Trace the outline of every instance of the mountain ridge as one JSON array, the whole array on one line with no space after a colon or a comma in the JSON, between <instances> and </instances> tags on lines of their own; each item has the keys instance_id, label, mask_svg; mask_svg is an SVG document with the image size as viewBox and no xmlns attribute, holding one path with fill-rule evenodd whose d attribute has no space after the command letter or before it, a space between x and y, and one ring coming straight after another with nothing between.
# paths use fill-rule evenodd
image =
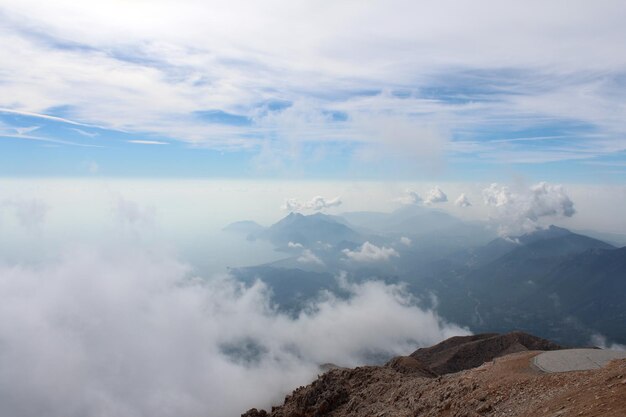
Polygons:
<instances>
[{"instance_id":1,"label":"mountain ridge","mask_svg":"<svg viewBox=\"0 0 626 417\"><path fill-rule=\"evenodd\" d=\"M362 366L351 369L337 368L326 371L310 384L296 389L286 397L282 405L272 407L270 411L250 409L241 417L322 417L374 416L397 417L411 416L430 417L453 416L457 417L468 416L547 417L577 415L620 417L626 414L626 359L615 360L604 367L588 371L546 373L533 365L533 360L542 350L530 350L544 347L556 351L561 347L549 341L520 332L505 334L487 334L450 338L434 346L417 350L423 354L421 360L412 356L394 358L383 366ZM461 350L468 346L473 346L467 352L474 352L478 357L464 357L466 361L459 371L437 376L421 361L428 360L426 353L437 355L453 349ZM445 359L451 365L454 356ZM512 347L518 348L513 352L507 351Z\"/></svg>"}]
</instances>

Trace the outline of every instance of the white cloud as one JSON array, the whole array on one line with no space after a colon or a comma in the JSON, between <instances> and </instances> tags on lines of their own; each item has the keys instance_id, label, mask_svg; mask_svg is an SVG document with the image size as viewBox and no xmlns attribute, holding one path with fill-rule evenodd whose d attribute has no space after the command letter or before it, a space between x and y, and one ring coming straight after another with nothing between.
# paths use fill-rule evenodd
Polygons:
<instances>
[{"instance_id":1,"label":"white cloud","mask_svg":"<svg viewBox=\"0 0 626 417\"><path fill-rule=\"evenodd\" d=\"M400 240L401 243L407 246L410 246L412 242L410 238L406 237L401 237Z\"/></svg>"},{"instance_id":2,"label":"white cloud","mask_svg":"<svg viewBox=\"0 0 626 417\"><path fill-rule=\"evenodd\" d=\"M574 204L567 194L562 185L552 185L543 181L528 188L523 188L513 191L507 186L494 183L482 191L484 203L491 208L491 219L497 223L501 234L506 235L532 231L541 225L544 219L553 220L566 217L572 217L575 213Z\"/></svg>"},{"instance_id":3,"label":"white cloud","mask_svg":"<svg viewBox=\"0 0 626 417\"><path fill-rule=\"evenodd\" d=\"M306 202L301 202L294 198L286 199L284 203L280 208L286 211L303 211L307 210L318 211L338 206L342 204L341 198L337 197L331 199L327 199L321 196L317 196Z\"/></svg>"},{"instance_id":4,"label":"white cloud","mask_svg":"<svg viewBox=\"0 0 626 417\"><path fill-rule=\"evenodd\" d=\"M116 200L113 209L113 213L117 220L124 225L131 226L142 226L154 224L156 212L155 208L151 206L147 206L145 207L134 201L119 196Z\"/></svg>"},{"instance_id":5,"label":"white cloud","mask_svg":"<svg viewBox=\"0 0 626 417\"><path fill-rule=\"evenodd\" d=\"M427 204L433 204L446 202L448 201L447 196L438 186L433 187L428 193L424 202Z\"/></svg>"},{"instance_id":6,"label":"white cloud","mask_svg":"<svg viewBox=\"0 0 626 417\"><path fill-rule=\"evenodd\" d=\"M278 313L271 307L267 289L258 282L248 289L228 278L212 280L191 279L187 266L162 253L150 253L127 247L120 247L113 251L78 250L67 253L53 262L35 266L0 264L0 363L0 401L4 414L16 417L27 417L45 414L52 417L139 417L233 416L253 406L267 407L278 402L295 387L310 382L318 372L317 364L331 362L346 366L358 365L369 351L385 351L391 355L406 354L420 345L430 345L450 336L469 333L459 327L446 324L432 311L419 309L400 287L373 282L345 287L353 296L347 300L328 297L317 302L296 318Z\"/></svg>"},{"instance_id":7,"label":"white cloud","mask_svg":"<svg viewBox=\"0 0 626 417\"><path fill-rule=\"evenodd\" d=\"M421 197L417 192L407 189L404 195L400 197L395 200L403 204L409 205L422 203L423 199Z\"/></svg>"},{"instance_id":8,"label":"white cloud","mask_svg":"<svg viewBox=\"0 0 626 417\"><path fill-rule=\"evenodd\" d=\"M0 208L5 207L12 209L20 225L28 229L36 229L41 227L45 221L46 216L50 208L44 201L38 198L31 198L27 199L21 198L14 198L12 199L5 199L4 201L0 201Z\"/></svg>"},{"instance_id":9,"label":"white cloud","mask_svg":"<svg viewBox=\"0 0 626 417\"><path fill-rule=\"evenodd\" d=\"M76 132L83 136L91 138L94 138L98 136L98 133L94 132L90 132L82 129L76 128L70 128L71 130Z\"/></svg>"},{"instance_id":10,"label":"white cloud","mask_svg":"<svg viewBox=\"0 0 626 417\"><path fill-rule=\"evenodd\" d=\"M407 164L414 169L423 168L431 169L438 168L441 163L441 157L445 151L450 134L438 125L439 123L426 117L418 118L413 117L403 111L401 101L387 92L382 92L380 96L360 98L354 101L363 101L359 105L358 109L351 112L352 117L345 133L360 138L370 146L364 147L356 154L359 158L370 164L377 162L392 161L397 168L399 161ZM361 106L369 106L368 111Z\"/></svg>"},{"instance_id":11,"label":"white cloud","mask_svg":"<svg viewBox=\"0 0 626 417\"><path fill-rule=\"evenodd\" d=\"M285 199L284 203L281 207L282 210L289 211L298 211L301 209L302 205L303 204L299 203L297 199L293 198Z\"/></svg>"},{"instance_id":12,"label":"white cloud","mask_svg":"<svg viewBox=\"0 0 626 417\"><path fill-rule=\"evenodd\" d=\"M597 333L593 334L590 341L591 345L596 346L602 349L606 349L622 351L626 351L626 345L615 343L608 343L607 338L601 334Z\"/></svg>"},{"instance_id":13,"label":"white cloud","mask_svg":"<svg viewBox=\"0 0 626 417\"><path fill-rule=\"evenodd\" d=\"M459 195L459 197L455 200L455 204L456 206L464 208L472 206L472 205L467 196L463 193Z\"/></svg>"},{"instance_id":14,"label":"white cloud","mask_svg":"<svg viewBox=\"0 0 626 417\"><path fill-rule=\"evenodd\" d=\"M302 253L297 259L297 263L298 262L306 264L314 264L322 266L324 265L324 262L309 249L305 249Z\"/></svg>"},{"instance_id":15,"label":"white cloud","mask_svg":"<svg viewBox=\"0 0 626 417\"><path fill-rule=\"evenodd\" d=\"M64 145L86 147L101 147L100 145L81 143L52 138L41 135L34 135L30 133L41 129L41 126L30 126L26 127L18 125L12 125L0 121L0 137L4 137L37 142L46 142L49 146L60 145ZM7 113L11 115L16 114L21 115L25 112L18 112L7 109L0 108L0 115L3 113ZM25 115L31 115L27 111ZM56 118L50 118L53 120Z\"/></svg>"},{"instance_id":16,"label":"white cloud","mask_svg":"<svg viewBox=\"0 0 626 417\"><path fill-rule=\"evenodd\" d=\"M393 248L379 247L369 242L365 242L359 249L360 250L352 251L346 248L342 251L347 258L356 262L374 262L387 261L393 257L399 257L399 254Z\"/></svg>"},{"instance_id":17,"label":"white cloud","mask_svg":"<svg viewBox=\"0 0 626 417\"><path fill-rule=\"evenodd\" d=\"M291 248L303 248L303 245L300 243L295 242L295 243L290 241L289 243L288 241L288 247Z\"/></svg>"},{"instance_id":18,"label":"white cloud","mask_svg":"<svg viewBox=\"0 0 626 417\"><path fill-rule=\"evenodd\" d=\"M586 158L623 149L623 74L626 69L626 54L622 49L624 5L618 1L569 4L535 1L495 5L485 0L466 5L448 1L409 2L401 0L326 5L322 10L316 3L297 3L287 7L279 0L265 2L243 1L209 4L195 0L140 2L80 2L64 0L44 3L35 0L3 1L2 6L0 105L8 110L44 114L51 109L65 108L66 122L137 132L147 132L201 146L233 149L259 148L262 137L291 142L340 141L368 145L370 155L403 154L428 160L440 152L464 146L490 159L504 160L511 145L485 141L447 141L451 135L439 126L471 133L476 126L495 125L520 128L549 119L569 120L596 127L601 137L578 136L574 139L512 155L520 160ZM197 117L197 111L219 110L251 120L241 126L210 124ZM262 112L269 102L279 100L293 104L287 110ZM331 112L341 112L347 123L337 123ZM441 86L453 96L432 94Z\"/></svg>"},{"instance_id":19,"label":"white cloud","mask_svg":"<svg viewBox=\"0 0 626 417\"><path fill-rule=\"evenodd\" d=\"M31 126L27 127L15 127L16 134L22 136L38 130L41 126Z\"/></svg>"},{"instance_id":20,"label":"white cloud","mask_svg":"<svg viewBox=\"0 0 626 417\"><path fill-rule=\"evenodd\" d=\"M145 145L167 145L169 144L168 142L149 140L129 140L128 143L138 144Z\"/></svg>"}]
</instances>

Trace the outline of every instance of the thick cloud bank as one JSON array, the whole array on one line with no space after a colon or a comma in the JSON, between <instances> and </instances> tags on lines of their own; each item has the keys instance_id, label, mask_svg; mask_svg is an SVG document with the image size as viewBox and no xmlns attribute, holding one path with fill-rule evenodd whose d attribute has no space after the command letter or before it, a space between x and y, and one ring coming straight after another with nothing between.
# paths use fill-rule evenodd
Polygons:
<instances>
[{"instance_id":1,"label":"thick cloud bank","mask_svg":"<svg viewBox=\"0 0 626 417\"><path fill-rule=\"evenodd\" d=\"M562 186L541 182L526 189L513 191L507 186L494 183L487 188L483 190L483 198L486 205L492 208L491 215L492 220L498 224L500 233L506 235L532 231L540 226L543 218L555 219L574 216L575 212L574 205Z\"/></svg>"},{"instance_id":2,"label":"thick cloud bank","mask_svg":"<svg viewBox=\"0 0 626 417\"><path fill-rule=\"evenodd\" d=\"M358 364L369 351L385 351L392 354L409 352L418 345L428 345L453 335L468 333L463 328L443 323L434 312L419 309L400 287L371 282L358 285L343 284L353 297L345 301L327 295L295 318L280 314L270 305L267 289L259 283L247 288L227 277L208 281L193 278L188 268L170 257L126 248L113 251L73 250L47 266L0 265L0 400L3 415L15 417L97 417L234 416L252 406L268 406L294 387L309 382L317 373L317 365L326 361L348 366Z\"/></svg>"}]
</instances>

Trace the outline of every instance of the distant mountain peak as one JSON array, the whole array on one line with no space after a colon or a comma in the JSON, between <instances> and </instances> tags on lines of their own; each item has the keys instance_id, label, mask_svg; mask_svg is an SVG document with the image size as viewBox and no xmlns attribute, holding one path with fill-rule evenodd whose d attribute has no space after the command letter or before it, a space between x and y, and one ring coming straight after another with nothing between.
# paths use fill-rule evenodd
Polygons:
<instances>
[{"instance_id":1,"label":"distant mountain peak","mask_svg":"<svg viewBox=\"0 0 626 417\"><path fill-rule=\"evenodd\" d=\"M240 221L231 223L221 230L228 232L243 233L248 234L257 233L264 230L264 227L254 221L248 220Z\"/></svg>"},{"instance_id":2,"label":"distant mountain peak","mask_svg":"<svg viewBox=\"0 0 626 417\"><path fill-rule=\"evenodd\" d=\"M546 228L539 228L531 232L518 237L519 240L524 243L528 243L532 241L556 238L568 235L573 234L572 232L567 229L559 227L554 225L551 225Z\"/></svg>"},{"instance_id":3,"label":"distant mountain peak","mask_svg":"<svg viewBox=\"0 0 626 417\"><path fill-rule=\"evenodd\" d=\"M264 236L277 245L285 245L289 242L298 242L305 245L313 243L318 241L333 244L343 241L361 242L363 240L358 233L340 221L337 217L318 212L313 214L307 215L295 212L292 212L268 228Z\"/></svg>"}]
</instances>

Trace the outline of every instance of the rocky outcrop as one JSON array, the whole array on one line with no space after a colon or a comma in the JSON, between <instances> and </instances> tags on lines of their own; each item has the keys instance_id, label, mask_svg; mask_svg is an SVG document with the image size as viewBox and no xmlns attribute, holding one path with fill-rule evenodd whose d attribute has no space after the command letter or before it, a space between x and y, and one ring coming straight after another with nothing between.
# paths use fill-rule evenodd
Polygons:
<instances>
[{"instance_id":1,"label":"rocky outcrop","mask_svg":"<svg viewBox=\"0 0 626 417\"><path fill-rule=\"evenodd\" d=\"M312 384L297 389L285 399L283 405L272 408L271 412L253 409L242 415L246 417L348 417L363 416L396 417L412 416L427 417L461 417L494 416L521 417L582 415L620 417L626 416L626 360L613 361L605 368L589 371L546 374L531 366L532 358L539 353L536 349L555 350L559 345L521 333L513 333L504 335L491 334L449 339L431 348L419 350L420 354L407 357L396 357L383 366L367 366L350 369L332 369L318 377ZM424 362L414 356L420 356L442 370L450 370L453 366L444 366L447 357L450 365L466 367L491 356L477 367L437 376ZM488 353L480 353L480 347L487 349ZM478 355L479 360L472 358L472 352Z\"/></svg>"},{"instance_id":2,"label":"rocky outcrop","mask_svg":"<svg viewBox=\"0 0 626 417\"><path fill-rule=\"evenodd\" d=\"M423 364L420 360L410 356L399 356L395 357L384 365L400 373L409 374L416 376L420 376L428 378L433 378L439 376L434 372L427 366Z\"/></svg>"},{"instance_id":3,"label":"rocky outcrop","mask_svg":"<svg viewBox=\"0 0 626 417\"><path fill-rule=\"evenodd\" d=\"M495 358L513 353L532 350L539 350L543 351L563 349L564 347L547 340L522 332L513 332L505 334L492 333L453 337L429 348L422 348L415 351L410 356L416 359L436 373L442 375L476 367Z\"/></svg>"}]
</instances>

